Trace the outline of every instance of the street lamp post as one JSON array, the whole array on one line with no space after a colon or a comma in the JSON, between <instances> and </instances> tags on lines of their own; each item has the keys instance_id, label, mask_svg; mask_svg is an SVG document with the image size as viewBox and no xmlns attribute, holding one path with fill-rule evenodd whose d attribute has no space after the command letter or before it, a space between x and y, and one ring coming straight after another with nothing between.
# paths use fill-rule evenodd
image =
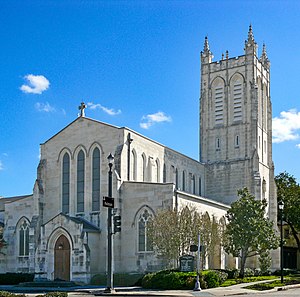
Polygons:
<instances>
[{"instance_id":1,"label":"street lamp post","mask_svg":"<svg viewBox=\"0 0 300 297\"><path fill-rule=\"evenodd\" d=\"M281 201L279 201L278 206L280 213L280 260L281 278L281 283L283 283L283 215L284 203L281 199Z\"/></svg>"},{"instance_id":2,"label":"street lamp post","mask_svg":"<svg viewBox=\"0 0 300 297\"><path fill-rule=\"evenodd\" d=\"M113 215L111 207L108 207L107 229L107 288L105 289L105 293L112 293L114 289L113 288L113 273L112 269L113 257L113 245L112 238L113 234L112 229L112 215ZM112 171L114 156L110 153L108 157L107 156L109 168L108 175L108 197L112 198Z\"/></svg>"}]
</instances>

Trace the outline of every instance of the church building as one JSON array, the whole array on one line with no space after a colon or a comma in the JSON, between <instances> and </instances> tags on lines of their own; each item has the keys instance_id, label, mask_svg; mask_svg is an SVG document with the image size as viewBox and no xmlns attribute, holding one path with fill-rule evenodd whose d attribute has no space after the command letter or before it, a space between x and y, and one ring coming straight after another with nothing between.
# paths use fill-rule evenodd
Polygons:
<instances>
[{"instance_id":1,"label":"church building","mask_svg":"<svg viewBox=\"0 0 300 297\"><path fill-rule=\"evenodd\" d=\"M112 195L114 199L114 215L121 215L121 231L113 235L114 271L120 273L137 273L153 271L162 268L161 259L156 257L147 237L147 223L161 209L178 209L191 204L201 213L222 221L232 202L237 199L237 190L246 187L259 199L266 199L268 203L268 215L275 223L277 216L277 206L272 155L272 114L270 96L270 65L264 45L260 58L257 53L257 46L250 26L244 49L244 55L230 58L227 51L220 61L214 61L207 37L201 55L200 118L200 160L195 160L125 127L118 127L86 117L84 102L80 107L80 116L41 145L41 155L32 195L0 198L0 223L4 230L3 237L7 243L0 257L0 272L30 272L41 278L50 280L59 279L88 283L93 275L107 272L107 207L103 206L103 197L108 195L108 155L113 154ZM212 262L215 268L235 267L235 259L225 254L221 247ZM279 268L278 258L274 257L273 267Z\"/></svg>"}]
</instances>

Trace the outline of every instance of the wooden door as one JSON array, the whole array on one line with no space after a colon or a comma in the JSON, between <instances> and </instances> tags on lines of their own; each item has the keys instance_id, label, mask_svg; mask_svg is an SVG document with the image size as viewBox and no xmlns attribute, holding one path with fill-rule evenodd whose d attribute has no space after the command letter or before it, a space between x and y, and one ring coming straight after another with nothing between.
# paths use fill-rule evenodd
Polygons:
<instances>
[{"instance_id":1,"label":"wooden door","mask_svg":"<svg viewBox=\"0 0 300 297\"><path fill-rule=\"evenodd\" d=\"M54 279L57 280L61 280L70 281L70 245L68 239L63 235L61 235L57 240L55 245L54 252Z\"/></svg>"}]
</instances>

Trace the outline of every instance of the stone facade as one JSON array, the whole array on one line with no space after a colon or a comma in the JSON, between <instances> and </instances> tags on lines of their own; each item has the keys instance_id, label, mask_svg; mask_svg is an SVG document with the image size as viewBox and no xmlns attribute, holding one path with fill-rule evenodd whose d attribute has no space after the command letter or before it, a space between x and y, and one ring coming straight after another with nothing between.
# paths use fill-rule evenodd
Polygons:
<instances>
[{"instance_id":1,"label":"stone facade","mask_svg":"<svg viewBox=\"0 0 300 297\"><path fill-rule=\"evenodd\" d=\"M8 244L5 250L5 258L0 258L1 272L34 272L37 278L74 280L87 283L93 275L106 272L107 244L107 208L102 206L102 197L108 194L108 164L107 157L111 152L114 156L112 195L115 199L115 212L122 217L122 231L114 235L114 272L139 272L152 271L161 268L162 263L147 245L147 239L141 230L158 210L166 208L178 209L191 204L200 212L223 222L230 203L236 199L236 190L247 186L258 199L266 198L269 202L269 216L276 219L276 200L273 173L271 134L271 114L269 70L269 63L264 49L261 59L256 58L256 45L250 28L244 56L213 62L207 39L201 56L200 147L200 161L194 160L127 128L120 128L85 117L83 108L79 117L51 138L41 145L41 158L32 195L0 199L0 220L5 223L4 236ZM207 260L206 267L221 268L236 266L235 260L227 255L220 248L214 259Z\"/></svg>"}]
</instances>

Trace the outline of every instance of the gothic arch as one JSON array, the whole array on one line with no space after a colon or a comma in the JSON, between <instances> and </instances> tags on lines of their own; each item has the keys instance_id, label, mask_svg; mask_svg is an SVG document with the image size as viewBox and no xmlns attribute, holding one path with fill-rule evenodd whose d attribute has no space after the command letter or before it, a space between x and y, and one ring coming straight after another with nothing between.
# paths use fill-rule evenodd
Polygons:
<instances>
[{"instance_id":1,"label":"gothic arch","mask_svg":"<svg viewBox=\"0 0 300 297\"><path fill-rule=\"evenodd\" d=\"M97 141L93 142L90 146L87 151L87 156L91 156L89 155L93 152L96 147L100 150L100 154L102 155L103 153L103 149L102 145L98 142Z\"/></svg>"},{"instance_id":2,"label":"gothic arch","mask_svg":"<svg viewBox=\"0 0 300 297\"><path fill-rule=\"evenodd\" d=\"M64 235L69 241L71 250L73 250L74 244L71 234L65 228L61 227L58 227L52 231L48 238L46 245L46 249L47 251L54 250L54 247L57 240L61 235Z\"/></svg>"},{"instance_id":3,"label":"gothic arch","mask_svg":"<svg viewBox=\"0 0 300 297\"><path fill-rule=\"evenodd\" d=\"M216 76L211 82L209 87L210 89L216 86L222 84L225 88L226 84L226 83L223 77L219 76Z\"/></svg>"},{"instance_id":4,"label":"gothic arch","mask_svg":"<svg viewBox=\"0 0 300 297\"><path fill-rule=\"evenodd\" d=\"M24 220L29 226L30 224L30 220L25 216L21 216L23 217L20 217L16 224L16 226L14 232L17 232L19 227L23 224Z\"/></svg>"},{"instance_id":5,"label":"gothic arch","mask_svg":"<svg viewBox=\"0 0 300 297\"><path fill-rule=\"evenodd\" d=\"M82 150L84 153L86 159L87 155L87 150L84 145L81 144L79 145L74 149L73 154L73 159L77 159L77 157L80 151Z\"/></svg>"},{"instance_id":6,"label":"gothic arch","mask_svg":"<svg viewBox=\"0 0 300 297\"><path fill-rule=\"evenodd\" d=\"M242 83L245 83L245 79L244 75L239 72L235 72L230 78L229 81L229 85L230 85L234 82L240 79L241 79Z\"/></svg>"},{"instance_id":7,"label":"gothic arch","mask_svg":"<svg viewBox=\"0 0 300 297\"><path fill-rule=\"evenodd\" d=\"M58 163L62 161L62 159L66 152L67 153L69 154L70 159L73 159L72 153L70 149L68 147L64 147L63 150L62 148L60 152L59 152L57 161Z\"/></svg>"},{"instance_id":8,"label":"gothic arch","mask_svg":"<svg viewBox=\"0 0 300 297\"><path fill-rule=\"evenodd\" d=\"M154 217L155 215L155 211L148 205L145 204L143 205L137 210L133 219L132 226L133 228L136 224L137 216L141 213L143 209L148 209L153 215Z\"/></svg>"}]
</instances>

